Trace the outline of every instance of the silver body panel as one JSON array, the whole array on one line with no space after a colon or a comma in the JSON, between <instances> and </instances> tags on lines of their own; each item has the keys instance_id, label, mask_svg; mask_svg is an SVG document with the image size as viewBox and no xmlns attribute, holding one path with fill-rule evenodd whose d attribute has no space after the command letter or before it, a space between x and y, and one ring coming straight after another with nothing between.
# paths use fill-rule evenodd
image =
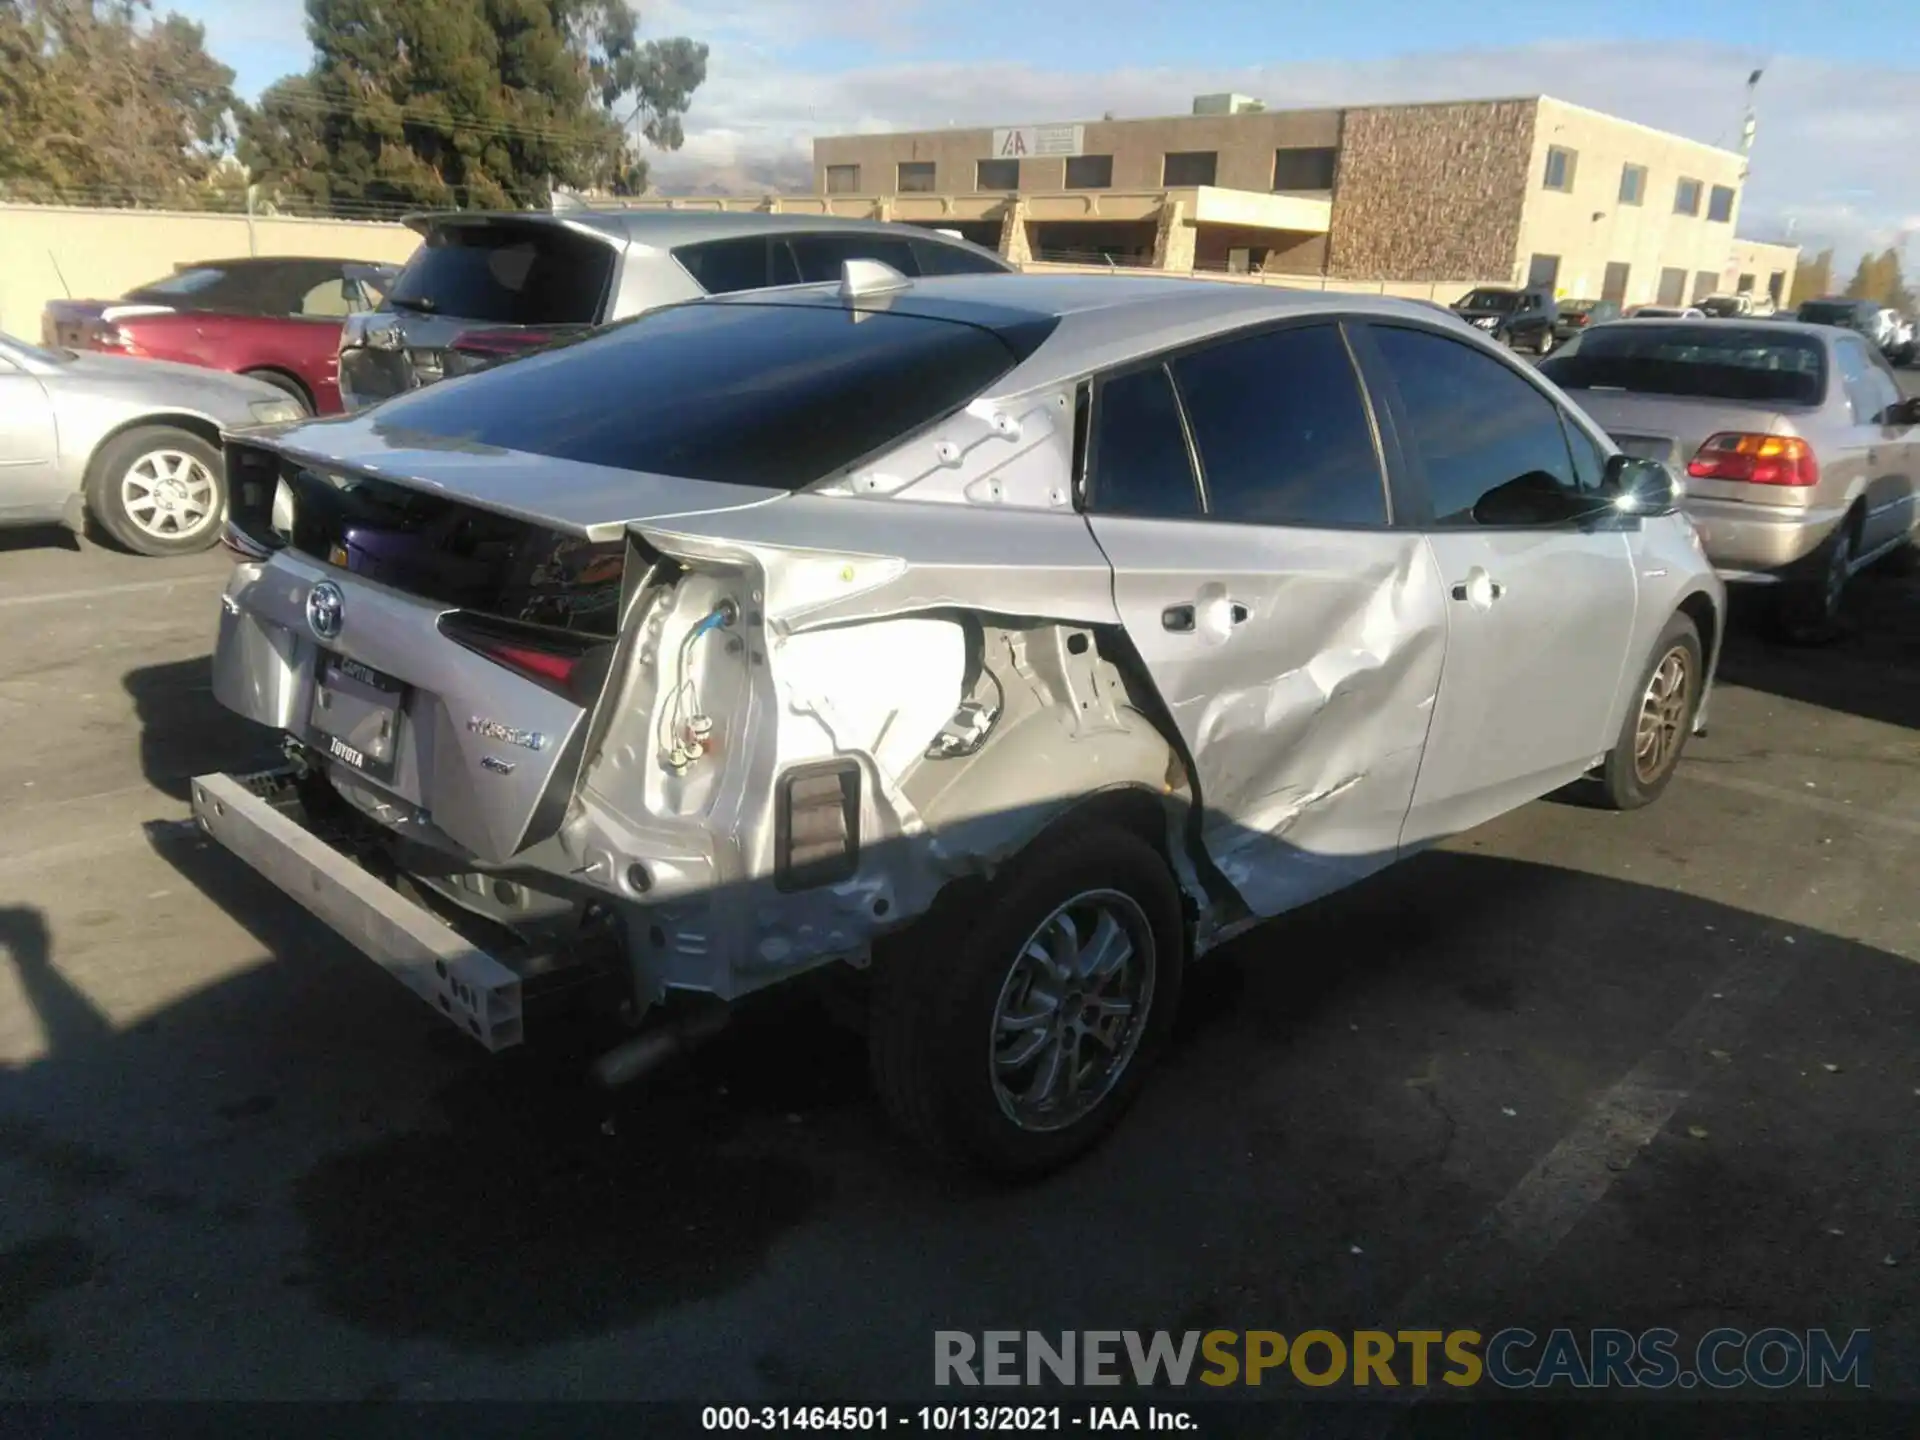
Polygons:
<instances>
[{"instance_id":1,"label":"silver body panel","mask_svg":"<svg viewBox=\"0 0 1920 1440\"><path fill-rule=\"evenodd\" d=\"M280 454L340 464L594 539L619 537L678 566L678 579L632 593L598 704L576 704L450 642L434 630L439 607L287 551L238 567L226 595L213 681L221 702L261 723L304 734L319 644L303 616L309 593L324 578L344 592L344 622L327 645L412 687L394 778L377 784L332 765L348 799L376 822L481 870L524 876L619 916L640 1006L683 988L731 999L833 960L863 963L876 940L924 915L951 883L996 872L1054 821L1113 791L1148 797L1165 813L1167 852L1195 915L1195 951L1579 777L1607 751L1625 719L1657 635L1681 605L1703 604L1710 664L1725 598L1684 516L1548 531L1346 530L1124 519L1081 512L1075 501L1074 391L1087 375L1186 342L1301 313L1414 324L1470 343L1563 406L1567 397L1501 350L1419 304L1180 281L1074 279L924 281L892 304L950 312L1011 297L1059 322L1033 355L964 409L809 491L793 494L619 472L478 447L412 442L378 411L299 427L275 440ZM776 884L778 777L823 760L858 766L860 863L848 879L794 891ZM659 723L678 654L691 655L685 683L714 724L710 757L679 772L660 762ZM975 754L933 759L928 750L968 697L973 652L997 687L1000 718ZM480 716L554 737L546 751L508 754L469 722ZM739 614L721 642L695 646L696 627L726 602ZM551 782L565 811L550 834L529 827ZM828 292L797 293L713 303L834 304ZM1181 634L1161 624L1168 606L1193 605L1199 623ZM1497 604L1462 603L1477 575L1499 582ZM556 759L578 737L577 776ZM1567 408L1566 421L1601 439L1591 420Z\"/></svg>"},{"instance_id":2,"label":"silver body panel","mask_svg":"<svg viewBox=\"0 0 1920 1440\"><path fill-rule=\"evenodd\" d=\"M258 424L250 408L253 402L284 400L283 393L257 380L199 367L154 360L76 352L49 352L0 336L0 526L48 524L69 518L85 484L93 457L112 436L140 424L170 424L200 433L212 443L221 431L241 429Z\"/></svg>"}]
</instances>

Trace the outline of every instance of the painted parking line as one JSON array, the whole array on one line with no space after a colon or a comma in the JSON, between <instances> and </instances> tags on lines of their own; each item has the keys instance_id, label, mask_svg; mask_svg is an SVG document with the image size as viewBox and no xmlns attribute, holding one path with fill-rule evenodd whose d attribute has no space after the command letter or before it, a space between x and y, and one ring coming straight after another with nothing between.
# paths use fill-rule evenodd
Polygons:
<instances>
[{"instance_id":1,"label":"painted parking line","mask_svg":"<svg viewBox=\"0 0 1920 1440\"><path fill-rule=\"evenodd\" d=\"M224 572L103 586L88 589L0 596L0 607L9 607L59 603L78 603L124 595L168 590L182 586L199 586L225 583L229 577Z\"/></svg>"},{"instance_id":2,"label":"painted parking line","mask_svg":"<svg viewBox=\"0 0 1920 1440\"><path fill-rule=\"evenodd\" d=\"M1907 835L1920 836L1920 820L1905 815L1884 813L1868 807L1837 801L1818 795L1708 770L1698 766L1682 768L1677 778L1795 806L1855 823L1891 829Z\"/></svg>"}]
</instances>

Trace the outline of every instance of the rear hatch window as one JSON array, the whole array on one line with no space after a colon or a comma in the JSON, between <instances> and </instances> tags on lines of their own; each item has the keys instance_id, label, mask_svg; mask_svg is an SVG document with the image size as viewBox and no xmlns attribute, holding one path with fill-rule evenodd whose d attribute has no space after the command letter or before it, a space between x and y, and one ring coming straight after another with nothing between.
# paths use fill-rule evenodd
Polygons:
<instances>
[{"instance_id":1,"label":"rear hatch window","mask_svg":"<svg viewBox=\"0 0 1920 1440\"><path fill-rule=\"evenodd\" d=\"M1857 314L1854 306L1842 304L1805 303L1798 310L1798 318L1805 323L1845 326L1854 325Z\"/></svg>"},{"instance_id":2,"label":"rear hatch window","mask_svg":"<svg viewBox=\"0 0 1920 1440\"><path fill-rule=\"evenodd\" d=\"M512 364L396 398L378 412L377 426L405 445L473 444L644 473L790 490L821 480L959 409L1035 349L1051 324L1021 330L1011 339L984 327L893 312L852 312L838 305L697 302L655 311L518 359Z\"/></svg>"},{"instance_id":3,"label":"rear hatch window","mask_svg":"<svg viewBox=\"0 0 1920 1440\"><path fill-rule=\"evenodd\" d=\"M1522 296L1515 292L1488 290L1477 290L1470 293L1459 302L1459 309L1490 313L1511 313L1519 306Z\"/></svg>"},{"instance_id":4,"label":"rear hatch window","mask_svg":"<svg viewBox=\"0 0 1920 1440\"><path fill-rule=\"evenodd\" d=\"M598 319L611 283L615 254L612 244L552 224L507 222L435 226L393 282L387 300L395 308L502 324L591 323Z\"/></svg>"},{"instance_id":5,"label":"rear hatch window","mask_svg":"<svg viewBox=\"0 0 1920 1440\"><path fill-rule=\"evenodd\" d=\"M1543 374L1565 389L1618 389L1626 392L1773 404L1818 405L1825 393L1826 365L1823 347L1815 338L1756 327L1642 325L1587 331L1539 366Z\"/></svg>"}]
</instances>

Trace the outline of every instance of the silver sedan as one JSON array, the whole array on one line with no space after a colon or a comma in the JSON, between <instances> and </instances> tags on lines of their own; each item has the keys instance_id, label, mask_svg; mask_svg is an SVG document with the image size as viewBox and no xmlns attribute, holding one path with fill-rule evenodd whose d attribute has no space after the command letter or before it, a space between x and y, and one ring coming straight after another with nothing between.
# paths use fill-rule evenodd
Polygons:
<instances>
[{"instance_id":1,"label":"silver sedan","mask_svg":"<svg viewBox=\"0 0 1920 1440\"><path fill-rule=\"evenodd\" d=\"M154 556L200 551L218 542L227 512L227 490L221 451L221 431L296 419L302 412L298 403L265 383L200 367L36 347L0 332L0 528L61 523L80 534L89 515L116 541L139 554Z\"/></svg>"}]
</instances>

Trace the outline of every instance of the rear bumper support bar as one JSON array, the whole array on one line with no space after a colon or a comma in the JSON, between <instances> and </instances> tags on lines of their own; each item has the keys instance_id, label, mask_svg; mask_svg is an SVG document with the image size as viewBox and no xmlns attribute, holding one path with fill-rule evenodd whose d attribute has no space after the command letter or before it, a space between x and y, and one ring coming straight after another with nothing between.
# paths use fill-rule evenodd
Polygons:
<instances>
[{"instance_id":1,"label":"rear bumper support bar","mask_svg":"<svg viewBox=\"0 0 1920 1440\"><path fill-rule=\"evenodd\" d=\"M214 774L195 777L190 785L194 818L202 830L281 889L489 1050L498 1051L519 1044L524 1037L520 979L512 970L471 944L431 912L409 900L303 826L294 815L262 795L262 778Z\"/></svg>"}]
</instances>

